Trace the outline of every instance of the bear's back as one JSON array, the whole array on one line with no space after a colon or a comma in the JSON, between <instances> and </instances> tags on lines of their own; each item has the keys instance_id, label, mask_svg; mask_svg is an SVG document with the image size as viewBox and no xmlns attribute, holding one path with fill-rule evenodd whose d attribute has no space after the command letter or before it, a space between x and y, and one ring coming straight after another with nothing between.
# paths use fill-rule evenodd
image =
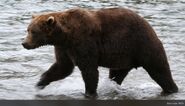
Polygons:
<instances>
[{"instance_id":1,"label":"bear's back","mask_svg":"<svg viewBox=\"0 0 185 106\"><path fill-rule=\"evenodd\" d=\"M161 51L162 47L161 43L154 31L153 29L144 18L141 17L134 12L130 10L122 8L111 8L109 9L102 9L96 12L96 14L101 23L101 31L99 47L100 55L100 59L99 59L102 66L119 67L121 64L119 63L124 63L124 65L122 64L123 67L129 66L129 64L136 65L134 64L138 64L134 62L140 61L140 57L144 56L143 54L147 53L145 56L149 56L152 52L156 52ZM112 62L116 63L116 66L112 63Z\"/></svg>"}]
</instances>

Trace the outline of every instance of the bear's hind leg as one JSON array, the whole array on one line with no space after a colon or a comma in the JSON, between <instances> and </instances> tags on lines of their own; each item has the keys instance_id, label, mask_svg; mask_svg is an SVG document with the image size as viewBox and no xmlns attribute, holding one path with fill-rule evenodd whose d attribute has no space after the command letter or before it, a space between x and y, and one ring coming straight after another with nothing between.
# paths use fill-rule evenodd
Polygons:
<instances>
[{"instance_id":1,"label":"bear's hind leg","mask_svg":"<svg viewBox=\"0 0 185 106\"><path fill-rule=\"evenodd\" d=\"M164 64L161 63L161 65L159 60L159 62L151 65L145 66L144 69L146 69L147 73L148 72L152 79L156 81L161 87L163 89L163 93L168 94L169 94L173 93L178 92L178 88L174 81L173 81L171 73L169 67L168 63Z\"/></svg>"},{"instance_id":2,"label":"bear's hind leg","mask_svg":"<svg viewBox=\"0 0 185 106\"><path fill-rule=\"evenodd\" d=\"M121 85L122 82L130 70L131 69L110 69L109 72L109 78L114 81L118 84Z\"/></svg>"}]
</instances>

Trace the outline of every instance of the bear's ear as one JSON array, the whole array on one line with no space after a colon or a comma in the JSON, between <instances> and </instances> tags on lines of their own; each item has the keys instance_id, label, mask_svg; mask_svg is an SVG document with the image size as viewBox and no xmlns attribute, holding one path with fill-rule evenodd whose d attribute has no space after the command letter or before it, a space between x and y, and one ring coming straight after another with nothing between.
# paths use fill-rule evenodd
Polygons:
<instances>
[{"instance_id":1,"label":"bear's ear","mask_svg":"<svg viewBox=\"0 0 185 106\"><path fill-rule=\"evenodd\" d=\"M55 20L56 19L52 16L50 16L49 18L48 16L47 23L49 25L50 25L54 24Z\"/></svg>"}]
</instances>

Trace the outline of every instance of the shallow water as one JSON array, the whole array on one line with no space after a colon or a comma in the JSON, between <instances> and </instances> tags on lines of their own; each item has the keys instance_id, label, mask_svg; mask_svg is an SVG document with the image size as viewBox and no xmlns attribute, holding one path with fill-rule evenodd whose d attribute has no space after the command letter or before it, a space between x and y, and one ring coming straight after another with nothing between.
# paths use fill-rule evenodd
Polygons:
<instances>
[{"instance_id":1,"label":"shallow water","mask_svg":"<svg viewBox=\"0 0 185 106\"><path fill-rule=\"evenodd\" d=\"M97 91L99 95L98 99L104 100L109 99L145 99L149 100L154 99L185 99L185 0L154 0L149 2L146 0L93 0L86 0L36 0L1 0L0 3L0 69L0 99L47 99L51 100L60 99L85 99L83 95L84 89L84 84L79 69L76 67L73 74L61 81L54 82L43 90L37 91L34 86L37 82L41 74L47 70L54 61L53 47L48 46L33 50L26 50L21 45L22 40L25 36L27 26L31 18L31 14L54 11L59 11L75 7L93 8L116 7L124 7L129 8L137 12L142 16L146 18L153 27L164 45L171 68L174 79L179 87L179 92L168 96L160 96L161 89L148 75L143 68L133 69L125 79L121 86L118 85L108 79L108 72L106 68L99 67L100 74L98 87Z\"/></svg>"}]
</instances>

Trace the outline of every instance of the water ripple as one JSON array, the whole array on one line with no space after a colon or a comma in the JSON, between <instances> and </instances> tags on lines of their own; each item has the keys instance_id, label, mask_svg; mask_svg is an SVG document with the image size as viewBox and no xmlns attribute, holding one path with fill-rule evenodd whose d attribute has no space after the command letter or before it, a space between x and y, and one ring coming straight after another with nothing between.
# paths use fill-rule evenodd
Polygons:
<instances>
[{"instance_id":1,"label":"water ripple","mask_svg":"<svg viewBox=\"0 0 185 106\"><path fill-rule=\"evenodd\" d=\"M40 75L47 70L52 63L54 63L54 54L53 47L48 46L30 51L23 49L21 43L26 34L26 29L32 14L46 12L59 11L75 7L94 8L121 7L129 8L135 11L148 20L151 25L153 26L164 45L171 68L173 76L180 89L179 93L165 97L160 96L160 88L147 74L144 69L140 68L136 70L132 70L126 78L121 86L116 85L116 84L108 79L108 72L106 68L100 67L100 78L98 90L99 95L99 99L103 100L110 99L184 99L185 85L185 64L185 26L185 0L151 0L153 1L145 0L76 0L5 0L1 0L0 3L0 64L0 99L73 99L85 99L82 93L84 90L84 84L78 68L74 68L74 73L64 80L55 82L48 86L44 91L36 92L34 87L39 78Z\"/></svg>"}]
</instances>

